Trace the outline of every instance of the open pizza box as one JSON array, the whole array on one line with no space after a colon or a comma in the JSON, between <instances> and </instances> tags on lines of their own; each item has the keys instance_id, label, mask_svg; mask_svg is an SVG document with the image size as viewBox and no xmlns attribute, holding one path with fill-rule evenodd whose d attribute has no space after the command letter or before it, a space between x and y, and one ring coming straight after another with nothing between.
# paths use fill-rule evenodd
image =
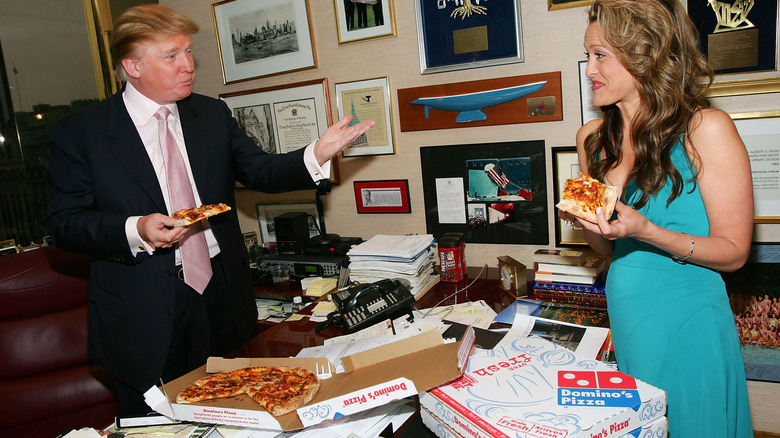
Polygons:
<instances>
[{"instance_id":1,"label":"open pizza box","mask_svg":"<svg viewBox=\"0 0 780 438\"><path fill-rule=\"evenodd\" d=\"M212 373L225 372L252 366L275 366L302 367L316 372L329 369L326 358L210 358L206 365L160 387L153 387L145 393L146 403L157 412L175 420L287 431L299 429L366 410L421 393L461 376L474 343L473 329L458 342L445 343L441 335L435 332L428 332L343 358L344 372L320 380L320 388L311 402L293 412L277 417L272 416L257 403L246 395L188 404L176 404L177 394L193 382Z\"/></svg>"}]
</instances>

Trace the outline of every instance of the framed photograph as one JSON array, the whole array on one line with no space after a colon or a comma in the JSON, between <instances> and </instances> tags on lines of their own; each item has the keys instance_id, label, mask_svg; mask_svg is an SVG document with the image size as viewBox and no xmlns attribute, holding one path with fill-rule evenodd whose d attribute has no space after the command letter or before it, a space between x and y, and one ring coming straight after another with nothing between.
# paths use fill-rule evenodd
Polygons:
<instances>
[{"instance_id":1,"label":"framed photograph","mask_svg":"<svg viewBox=\"0 0 780 438\"><path fill-rule=\"evenodd\" d=\"M260 2L249 0L227 0L212 4L212 9L222 67L224 84L227 84L250 79L317 67L309 16L307 0L264 0Z\"/></svg>"},{"instance_id":2,"label":"framed photograph","mask_svg":"<svg viewBox=\"0 0 780 438\"><path fill-rule=\"evenodd\" d=\"M770 111L730 114L749 153L753 183L754 207L754 223L780 223L780 168L780 110Z\"/></svg>"},{"instance_id":3,"label":"framed photograph","mask_svg":"<svg viewBox=\"0 0 780 438\"><path fill-rule=\"evenodd\" d=\"M293 151L305 147L318 138L332 124L327 78L263 88L220 94L219 97L228 105L239 125L249 137L253 139L266 153L279 154ZM332 159L331 164L331 182L339 183L337 159Z\"/></svg>"},{"instance_id":4,"label":"framed photograph","mask_svg":"<svg viewBox=\"0 0 780 438\"><path fill-rule=\"evenodd\" d=\"M244 241L249 257L249 266L252 268L257 268L257 263L260 253L260 245L258 241L257 233L255 231L243 233Z\"/></svg>"},{"instance_id":5,"label":"framed photograph","mask_svg":"<svg viewBox=\"0 0 780 438\"><path fill-rule=\"evenodd\" d=\"M743 7L717 7L718 3L693 0L684 0L689 16L699 32L700 39L699 44L716 74L715 79L707 94L710 97L780 92L780 49L777 44L780 39L778 27L778 1L750 2Z\"/></svg>"},{"instance_id":6,"label":"framed photograph","mask_svg":"<svg viewBox=\"0 0 780 438\"><path fill-rule=\"evenodd\" d=\"M351 125L357 124L362 120L376 120L376 125L366 132L355 139L351 145L342 152L344 157L372 155L387 155L395 153L393 138L393 125L391 115L391 103L388 77L342 83L335 84L338 113L339 120L346 114L351 114L353 118Z\"/></svg>"},{"instance_id":7,"label":"framed photograph","mask_svg":"<svg viewBox=\"0 0 780 438\"><path fill-rule=\"evenodd\" d=\"M319 215L317 211L315 202L309 203L257 203L257 210L259 226L261 233L262 242L275 242L276 238L274 218L285 213L292 212L302 212L308 214L309 234L311 238L320 234L318 225L319 221Z\"/></svg>"},{"instance_id":8,"label":"framed photograph","mask_svg":"<svg viewBox=\"0 0 780 438\"><path fill-rule=\"evenodd\" d=\"M592 100L593 96L592 84L591 79L586 75L587 61L579 61L579 76L582 126L583 125L592 120L598 119L602 117L602 113L600 108L594 105Z\"/></svg>"},{"instance_id":9,"label":"framed photograph","mask_svg":"<svg viewBox=\"0 0 780 438\"><path fill-rule=\"evenodd\" d=\"M776 318L775 310L780 303L780 289L776 286L780 280L780 245L776 242L753 243L747 263L736 272L723 272L722 276L726 286L740 341L740 348L744 364L746 377L749 380L772 382L780 382L780 339L777 335Z\"/></svg>"},{"instance_id":10,"label":"framed photograph","mask_svg":"<svg viewBox=\"0 0 780 438\"><path fill-rule=\"evenodd\" d=\"M548 0L548 10L552 11L561 9L577 7L590 5L592 2L592 0Z\"/></svg>"},{"instance_id":11,"label":"framed photograph","mask_svg":"<svg viewBox=\"0 0 780 438\"><path fill-rule=\"evenodd\" d=\"M482 243L549 245L547 179L544 140L420 147L427 232L438 238L448 232L462 233L467 242Z\"/></svg>"},{"instance_id":12,"label":"framed photograph","mask_svg":"<svg viewBox=\"0 0 780 438\"><path fill-rule=\"evenodd\" d=\"M354 181L354 187L357 210L358 214L367 213L411 213L408 180L389 180L385 181Z\"/></svg>"},{"instance_id":13,"label":"framed photograph","mask_svg":"<svg viewBox=\"0 0 780 438\"><path fill-rule=\"evenodd\" d=\"M396 31L393 0L363 0L359 1L345 0L333 0L336 13L338 36L339 45L346 43L384 36L396 36Z\"/></svg>"},{"instance_id":14,"label":"framed photograph","mask_svg":"<svg viewBox=\"0 0 780 438\"><path fill-rule=\"evenodd\" d=\"M560 200L566 180L570 178L576 178L580 169L578 159L576 148L575 146L566 146L564 147L554 147L551 149L553 158L553 171L555 188L554 193L554 205L558 204ZM555 243L556 247L569 246L587 246L582 228L575 226L566 226L557 214L556 208L553 215L555 224Z\"/></svg>"},{"instance_id":15,"label":"framed photograph","mask_svg":"<svg viewBox=\"0 0 780 438\"><path fill-rule=\"evenodd\" d=\"M522 35L520 0L495 0L478 4L474 2L459 2L420 0L414 0L416 14L421 73L425 74L520 62L524 62Z\"/></svg>"}]
</instances>

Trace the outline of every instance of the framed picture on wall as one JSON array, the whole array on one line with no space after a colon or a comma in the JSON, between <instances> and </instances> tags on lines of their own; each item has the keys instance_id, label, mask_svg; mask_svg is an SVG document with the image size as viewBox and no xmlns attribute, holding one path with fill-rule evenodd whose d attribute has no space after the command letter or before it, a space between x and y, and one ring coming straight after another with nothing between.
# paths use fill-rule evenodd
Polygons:
<instances>
[{"instance_id":1,"label":"framed picture on wall","mask_svg":"<svg viewBox=\"0 0 780 438\"><path fill-rule=\"evenodd\" d=\"M749 153L753 183L754 209L754 223L780 223L780 197L778 188L780 184L780 110L770 111L730 114Z\"/></svg>"},{"instance_id":2,"label":"framed picture on wall","mask_svg":"<svg viewBox=\"0 0 780 438\"><path fill-rule=\"evenodd\" d=\"M561 9L577 7L590 5L592 2L592 0L548 0L548 10L552 11Z\"/></svg>"},{"instance_id":3,"label":"framed picture on wall","mask_svg":"<svg viewBox=\"0 0 780 438\"><path fill-rule=\"evenodd\" d=\"M303 148L320 137L332 122L327 79L314 80L221 94L218 96L228 105L242 130L266 152L272 154L279 154L293 151ZM331 181L339 184L339 177L337 160L333 159L331 167Z\"/></svg>"},{"instance_id":4,"label":"framed picture on wall","mask_svg":"<svg viewBox=\"0 0 780 438\"><path fill-rule=\"evenodd\" d=\"M578 159L577 151L575 146L566 146L564 147L554 147L551 149L553 158L553 171L555 188L554 191L554 205L558 204L560 200L566 180L570 178L576 178L580 169ZM582 228L575 226L566 226L563 220L558 217L556 208L552 216L555 218L555 243L556 247L575 246L587 246Z\"/></svg>"},{"instance_id":5,"label":"framed picture on wall","mask_svg":"<svg viewBox=\"0 0 780 438\"><path fill-rule=\"evenodd\" d=\"M309 203L257 203L257 209L258 221L261 234L262 242L273 242L277 241L274 220L276 217L289 212L299 212L306 213L308 218L308 225L310 238L320 234L318 226L319 218L315 202Z\"/></svg>"},{"instance_id":6,"label":"framed picture on wall","mask_svg":"<svg viewBox=\"0 0 780 438\"><path fill-rule=\"evenodd\" d=\"M592 120L598 119L602 117L601 109L593 104L593 99L592 80L586 75L587 61L580 61L578 65L579 69L580 98L581 104L581 121L583 125Z\"/></svg>"},{"instance_id":7,"label":"framed picture on wall","mask_svg":"<svg viewBox=\"0 0 780 438\"><path fill-rule=\"evenodd\" d=\"M425 74L519 62L523 62L524 58L523 51L520 0L496 0L479 4L472 2L448 2L425 0L414 0L416 16L421 73Z\"/></svg>"},{"instance_id":8,"label":"framed picture on wall","mask_svg":"<svg viewBox=\"0 0 780 438\"><path fill-rule=\"evenodd\" d=\"M706 94L710 97L780 92L780 30L778 26L778 1L748 2L743 6L731 8L731 3L683 0L690 18L698 30L700 40L699 44L716 74L715 80ZM717 7L721 3L726 7Z\"/></svg>"},{"instance_id":9,"label":"framed picture on wall","mask_svg":"<svg viewBox=\"0 0 780 438\"><path fill-rule=\"evenodd\" d=\"M437 237L449 232L463 233L467 242L483 243L549 245L547 182L544 140L506 142L421 147L420 151L427 232Z\"/></svg>"},{"instance_id":10,"label":"framed picture on wall","mask_svg":"<svg viewBox=\"0 0 780 438\"><path fill-rule=\"evenodd\" d=\"M344 0L333 0L336 13L337 27L339 44L386 36L396 36L394 9L394 0L364 0L360 1Z\"/></svg>"},{"instance_id":11,"label":"framed picture on wall","mask_svg":"<svg viewBox=\"0 0 780 438\"><path fill-rule=\"evenodd\" d=\"M366 132L357 137L342 153L344 157L372 155L386 155L395 153L393 137L393 131L390 90L388 77L335 84L338 113L339 119L348 114L353 116L350 126L358 123L362 120L376 120L376 125Z\"/></svg>"},{"instance_id":12,"label":"framed picture on wall","mask_svg":"<svg viewBox=\"0 0 780 438\"><path fill-rule=\"evenodd\" d=\"M357 209L358 214L367 213L411 213L408 180L388 180L386 181L357 181L353 182Z\"/></svg>"},{"instance_id":13,"label":"framed picture on wall","mask_svg":"<svg viewBox=\"0 0 780 438\"><path fill-rule=\"evenodd\" d=\"M317 67L310 24L307 0L264 0L260 2L249 0L227 0L212 4L212 9L216 31L224 83L228 84L244 80Z\"/></svg>"}]
</instances>

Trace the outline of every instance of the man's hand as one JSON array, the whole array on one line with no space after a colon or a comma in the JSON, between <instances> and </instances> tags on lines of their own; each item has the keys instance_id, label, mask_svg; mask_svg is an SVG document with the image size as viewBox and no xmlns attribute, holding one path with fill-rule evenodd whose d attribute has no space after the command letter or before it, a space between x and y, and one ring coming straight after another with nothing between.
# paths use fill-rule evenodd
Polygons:
<instances>
[{"instance_id":1,"label":"man's hand","mask_svg":"<svg viewBox=\"0 0 780 438\"><path fill-rule=\"evenodd\" d=\"M322 166L335 155L350 145L355 138L364 133L376 124L374 120L365 121L352 126L348 126L352 119L352 115L346 115L340 120L331 126L324 132L315 146L314 154L319 165Z\"/></svg>"},{"instance_id":2,"label":"man's hand","mask_svg":"<svg viewBox=\"0 0 780 438\"><path fill-rule=\"evenodd\" d=\"M141 217L137 223L138 232L141 238L150 245L156 248L167 248L172 246L183 238L189 228L185 227L173 227L176 221L172 218L159 213L153 213L153 214Z\"/></svg>"}]
</instances>

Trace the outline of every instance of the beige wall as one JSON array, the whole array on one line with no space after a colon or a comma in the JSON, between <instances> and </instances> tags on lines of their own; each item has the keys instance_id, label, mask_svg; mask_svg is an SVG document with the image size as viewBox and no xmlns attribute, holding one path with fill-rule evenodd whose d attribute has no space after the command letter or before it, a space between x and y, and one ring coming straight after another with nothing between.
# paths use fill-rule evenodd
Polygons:
<instances>
[{"instance_id":1,"label":"beige wall","mask_svg":"<svg viewBox=\"0 0 780 438\"><path fill-rule=\"evenodd\" d=\"M325 77L329 81L333 119L337 118L334 83L388 76L391 88L396 155L339 159L342 182L326 199L327 231L347 236L371 237L376 234L426 233L419 152L421 146L447 145L520 140L545 140L547 150L555 146L572 146L580 121L578 62L584 58L582 45L586 8L581 7L554 11L547 11L546 0L522 1L522 17L525 63L427 75L420 75L414 4L413 0L394 0L398 35L339 46L333 0L310 0L310 16L319 68L228 85L223 84L211 7L212 0L163 0L159 2L184 13L199 23L202 31L194 37L198 72L196 91L210 96ZM401 133L398 127L396 89L419 86L539 73L561 70L564 121ZM351 183L356 180L379 180L384 179L409 179L412 215L357 215ZM508 254L531 267L531 254L537 246L467 244L467 259L470 266L496 266L496 256ZM778 391L778 385L750 382L757 430L780 431L780 420L769 412ZM271 196L242 190L238 197L242 228L246 231L258 230L255 203L293 200L313 200L313 192ZM718 98L714 105L729 112L780 110L780 93ZM756 241L780 241L780 225L756 225ZM553 206L549 198L550 238L554 243ZM552 165L548 154L548 187L552 187Z\"/></svg>"}]
</instances>

